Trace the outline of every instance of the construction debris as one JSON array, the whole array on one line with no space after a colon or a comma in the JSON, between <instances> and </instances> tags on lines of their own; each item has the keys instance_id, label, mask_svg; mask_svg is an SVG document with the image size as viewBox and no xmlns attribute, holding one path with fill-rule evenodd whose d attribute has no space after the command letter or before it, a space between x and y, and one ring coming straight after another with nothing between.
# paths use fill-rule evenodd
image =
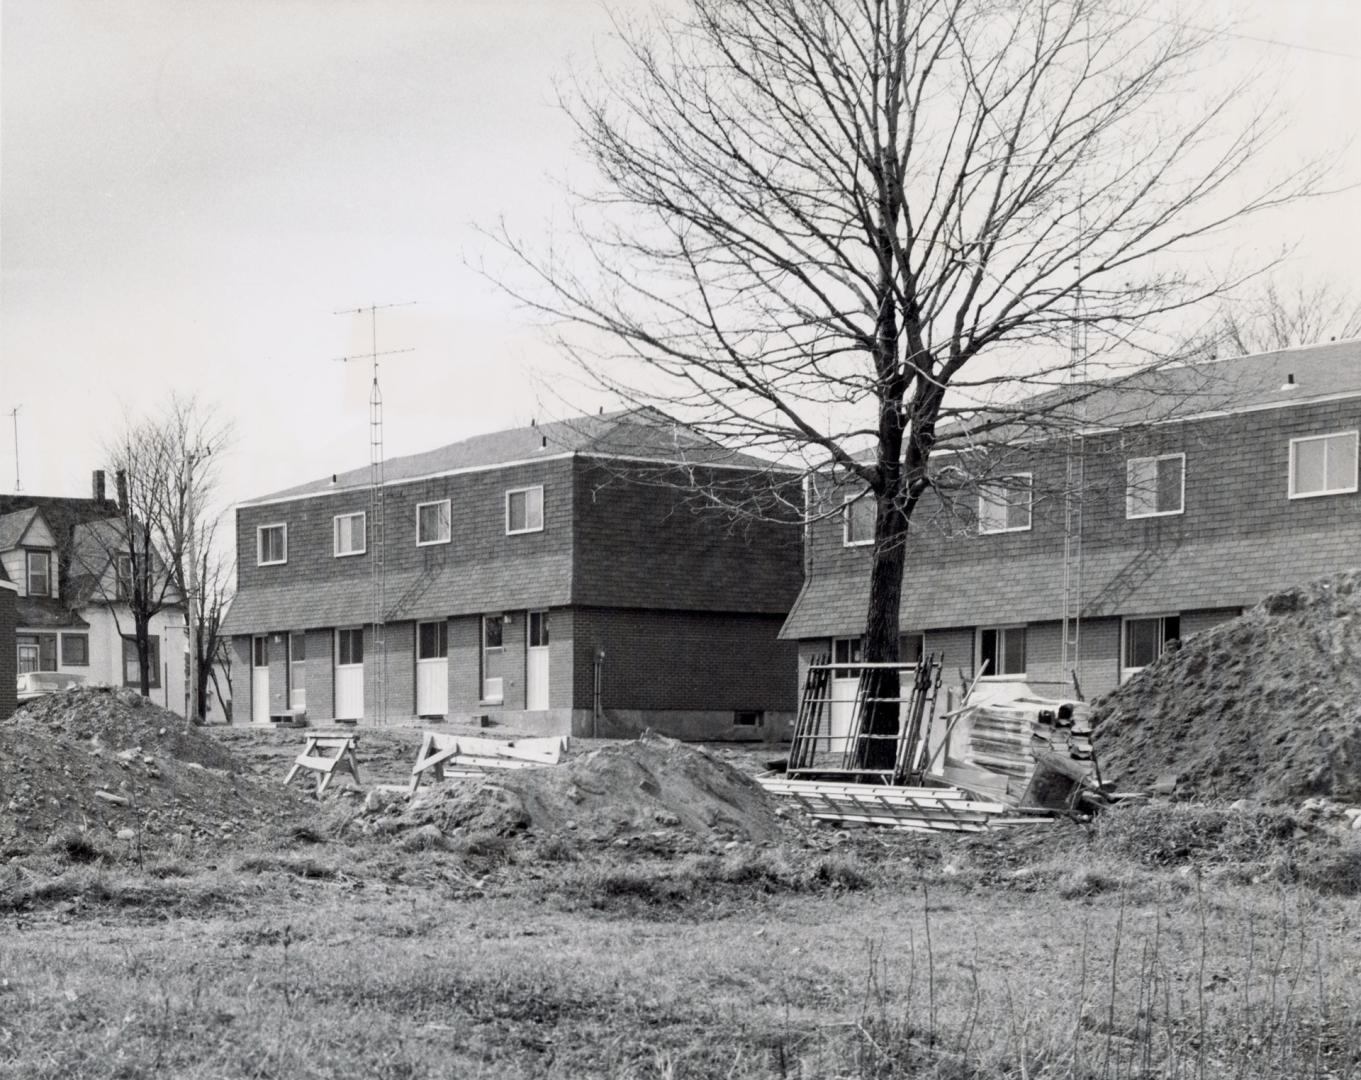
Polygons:
<instances>
[{"instance_id":1,"label":"construction debris","mask_svg":"<svg viewBox=\"0 0 1361 1080\"><path fill-rule=\"evenodd\" d=\"M437 781L452 776L467 778L485 775L489 770L542 767L558 764L569 745L569 739L564 736L502 740L480 737L458 736L446 733L425 731L413 770L409 793L415 795L423 777L431 772Z\"/></svg>"}]
</instances>

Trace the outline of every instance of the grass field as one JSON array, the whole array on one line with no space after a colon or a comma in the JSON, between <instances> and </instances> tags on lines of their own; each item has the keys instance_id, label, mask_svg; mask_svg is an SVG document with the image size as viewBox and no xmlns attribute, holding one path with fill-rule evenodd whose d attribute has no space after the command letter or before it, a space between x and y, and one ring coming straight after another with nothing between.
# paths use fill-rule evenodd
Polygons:
<instances>
[{"instance_id":1,"label":"grass field","mask_svg":"<svg viewBox=\"0 0 1361 1080\"><path fill-rule=\"evenodd\" d=\"M1361 851L1351 838L1300 832L1282 816L1187 809L1117 815L1093 828L1065 824L1043 834L964 840L825 830L779 845L719 845L699 854L528 837L462 836L413 850L348 834L343 799L314 821L215 848L134 856L69 837L0 869L0 1075L18 1077L598 1077L1361 1077Z\"/></svg>"}]
</instances>

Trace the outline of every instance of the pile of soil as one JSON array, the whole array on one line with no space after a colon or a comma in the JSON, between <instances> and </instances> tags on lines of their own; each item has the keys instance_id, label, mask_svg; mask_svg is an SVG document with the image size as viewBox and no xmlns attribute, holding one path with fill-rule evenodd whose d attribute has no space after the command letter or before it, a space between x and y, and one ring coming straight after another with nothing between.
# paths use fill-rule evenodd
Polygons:
<instances>
[{"instance_id":1,"label":"pile of soil","mask_svg":"<svg viewBox=\"0 0 1361 1080\"><path fill-rule=\"evenodd\" d=\"M206 733L129 690L83 687L41 699L22 708L11 721L0 726L0 856L23 854L68 831L155 848L175 843L227 840L311 811L311 806L299 794L242 777L231 754Z\"/></svg>"},{"instance_id":2,"label":"pile of soil","mask_svg":"<svg viewBox=\"0 0 1361 1080\"><path fill-rule=\"evenodd\" d=\"M704 841L723 840L774 841L786 828L754 779L704 751L665 737L647 734L638 739L593 751L555 766L501 771L482 780L452 780L423 790L407 804L370 798L365 831L392 832L436 828L441 834L472 833L561 835L599 841L666 832Z\"/></svg>"},{"instance_id":3,"label":"pile of soil","mask_svg":"<svg viewBox=\"0 0 1361 1080\"><path fill-rule=\"evenodd\" d=\"M1195 798L1244 798L1283 803L1315 795L1361 802L1361 571L1352 571L1273 594L1243 616L1193 636L1094 706L1097 751L1104 775L1127 789L1148 788L1163 772L1178 774L1177 796Z\"/></svg>"}]
</instances>

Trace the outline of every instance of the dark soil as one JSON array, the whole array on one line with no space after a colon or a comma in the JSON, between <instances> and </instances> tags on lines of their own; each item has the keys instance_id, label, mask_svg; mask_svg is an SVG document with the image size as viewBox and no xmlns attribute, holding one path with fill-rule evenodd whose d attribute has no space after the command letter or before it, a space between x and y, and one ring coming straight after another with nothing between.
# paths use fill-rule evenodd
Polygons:
<instances>
[{"instance_id":1,"label":"dark soil","mask_svg":"<svg viewBox=\"0 0 1361 1080\"><path fill-rule=\"evenodd\" d=\"M1361 571L1352 571L1271 595L1244 616L1195 635L1095 705L1096 742L1104 774L1126 788L1147 788L1164 772L1176 773L1178 797L1202 799L1253 799L1279 803L1316 795L1351 801L1361 800Z\"/></svg>"}]
</instances>

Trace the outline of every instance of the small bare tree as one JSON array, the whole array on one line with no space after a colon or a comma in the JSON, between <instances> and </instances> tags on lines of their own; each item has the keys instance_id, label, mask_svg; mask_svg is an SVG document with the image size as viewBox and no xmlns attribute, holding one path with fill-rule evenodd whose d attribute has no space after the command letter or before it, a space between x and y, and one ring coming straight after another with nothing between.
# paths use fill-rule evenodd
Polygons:
<instances>
[{"instance_id":1,"label":"small bare tree","mask_svg":"<svg viewBox=\"0 0 1361 1080\"><path fill-rule=\"evenodd\" d=\"M1307 167L1260 179L1249 174L1272 130L1261 113L1230 123L1250 87L1197 84L1215 34L1168 24L1153 4L1129 0L691 0L681 14L619 28L627 64L563 95L599 184L581 193L571 235L544 248L499 231L513 270L492 272L519 298L552 321L590 385L665 414L723 443L832 471L874 500L873 550L865 642L867 661L897 660L905 546L914 510L927 492L998 476L988 434L1071 426L1078 414L1060 393L1028 406L1024 396L1069 382L1074 328L1108 343L1125 341L1148 320L1212 298L1234 283L1232 275L1193 276L1176 254L1232 222L1312 191L1319 173ZM941 468L932 459L948 449L966 450ZM869 730L897 730L887 711Z\"/></svg>"},{"instance_id":2,"label":"small bare tree","mask_svg":"<svg viewBox=\"0 0 1361 1080\"><path fill-rule=\"evenodd\" d=\"M1361 337L1361 300L1334 284L1326 281L1311 283L1300 280L1284 286L1273 280L1267 282L1256 296L1223 303L1211 329L1205 336L1204 350L1220 355L1250 355L1333 340Z\"/></svg>"}]
</instances>

